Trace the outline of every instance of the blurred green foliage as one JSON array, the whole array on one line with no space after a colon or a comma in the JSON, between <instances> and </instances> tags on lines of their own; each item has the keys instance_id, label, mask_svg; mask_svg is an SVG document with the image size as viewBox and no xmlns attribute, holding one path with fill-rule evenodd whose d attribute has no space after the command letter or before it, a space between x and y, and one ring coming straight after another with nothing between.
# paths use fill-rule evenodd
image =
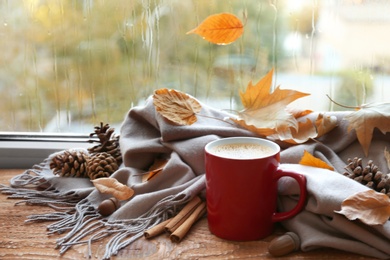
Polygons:
<instances>
[{"instance_id":1,"label":"blurred green foliage","mask_svg":"<svg viewBox=\"0 0 390 260\"><path fill-rule=\"evenodd\" d=\"M28 0L0 2L0 9L4 22L0 29L1 40L0 47L3 51L0 57L0 92L2 96L0 124L1 131L42 131L50 120L54 118L59 126L64 119L69 124L75 120L81 120L92 126L102 121L112 124L121 122L127 111L147 98L155 89L163 87L178 89L205 100L226 99L237 100L239 90L244 89L250 80L256 81L272 68L282 63L284 55L280 44L289 25L281 17L283 13L283 1L262 0L254 1L185 0L139 0L135 1L123 0L109 1ZM235 43L225 46L219 46L208 43L196 35L186 35L187 31L195 27L208 16L219 12L231 12L245 22L245 34Z\"/></svg>"}]
</instances>

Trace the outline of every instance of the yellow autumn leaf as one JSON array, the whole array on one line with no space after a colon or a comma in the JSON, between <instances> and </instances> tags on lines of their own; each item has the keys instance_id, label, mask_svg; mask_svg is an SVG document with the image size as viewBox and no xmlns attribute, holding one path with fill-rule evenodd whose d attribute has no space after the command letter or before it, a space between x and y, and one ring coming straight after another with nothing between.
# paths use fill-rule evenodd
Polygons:
<instances>
[{"instance_id":1,"label":"yellow autumn leaf","mask_svg":"<svg viewBox=\"0 0 390 260\"><path fill-rule=\"evenodd\" d=\"M113 196L119 200L126 200L130 198L134 195L134 190L129 187L128 186L121 183L117 180L114 178L99 178L92 181L97 190L101 193L105 194L109 194Z\"/></svg>"},{"instance_id":2,"label":"yellow autumn leaf","mask_svg":"<svg viewBox=\"0 0 390 260\"><path fill-rule=\"evenodd\" d=\"M364 223L368 225L381 225L385 224L388 220L390 216L390 198L385 194L377 192L373 190L369 190L357 193L347 198L342 202L340 211L335 211L336 213L341 214L345 216L350 220L354 220L358 219Z\"/></svg>"},{"instance_id":3,"label":"yellow autumn leaf","mask_svg":"<svg viewBox=\"0 0 390 260\"><path fill-rule=\"evenodd\" d=\"M209 16L200 24L195 28L186 34L190 34L194 33L199 35L209 42L216 44L222 45L229 44L235 41L242 35L243 31L243 25L239 18L232 14L228 13L222 13Z\"/></svg>"},{"instance_id":4,"label":"yellow autumn leaf","mask_svg":"<svg viewBox=\"0 0 390 260\"><path fill-rule=\"evenodd\" d=\"M196 122L198 117L195 115L201 111L201 106L199 102L195 99L184 93L174 90L169 90L164 88L155 91L153 97L153 102L157 112L158 112L165 118L170 121L179 125L190 125Z\"/></svg>"},{"instance_id":5,"label":"yellow autumn leaf","mask_svg":"<svg viewBox=\"0 0 390 260\"><path fill-rule=\"evenodd\" d=\"M390 103L380 103L378 104L373 104L363 105L358 108L359 110L352 112L344 118L349 121L348 131L356 130L357 138L364 152L367 157L373 134L374 128L378 128L383 134L390 132Z\"/></svg>"},{"instance_id":6,"label":"yellow autumn leaf","mask_svg":"<svg viewBox=\"0 0 390 260\"><path fill-rule=\"evenodd\" d=\"M315 157L311 154L305 150L304 153L304 154L299 163L299 164L309 166L326 169L333 171L334 169L333 167L327 164L327 163L320 159Z\"/></svg>"}]
</instances>

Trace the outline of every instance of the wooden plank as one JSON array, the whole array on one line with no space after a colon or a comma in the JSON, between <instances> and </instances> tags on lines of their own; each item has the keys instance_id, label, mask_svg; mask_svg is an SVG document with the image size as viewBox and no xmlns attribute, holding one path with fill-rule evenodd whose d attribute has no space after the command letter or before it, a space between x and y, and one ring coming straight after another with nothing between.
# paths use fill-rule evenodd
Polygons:
<instances>
[{"instance_id":1,"label":"wooden plank","mask_svg":"<svg viewBox=\"0 0 390 260\"><path fill-rule=\"evenodd\" d=\"M283 231L280 227L272 236L260 241L242 242L225 241L216 237L209 232L207 225L207 219L203 218L196 223L182 242L176 244L171 242L167 235L162 235L150 240L142 238L120 251L117 256L110 259L218 259L235 258L246 259L250 258L259 259L275 259L268 252L268 245L271 240ZM50 208L38 206L30 206L23 204L15 206L16 200L7 199L7 195L0 195L0 259L27 259L31 260L38 259L53 259L59 257L58 249L55 249L55 241L63 236L57 235L47 236L46 231L47 222L27 224L23 224L28 215L44 213L52 211ZM284 259L373 259L340 251L329 249L322 249L309 252L296 252L282 258ZM77 245L66 252L61 259L86 259L87 245ZM93 259L101 259L104 253L106 239L92 244ZM0 184L8 184L12 177L22 172L22 170L0 170Z\"/></svg>"}]
</instances>

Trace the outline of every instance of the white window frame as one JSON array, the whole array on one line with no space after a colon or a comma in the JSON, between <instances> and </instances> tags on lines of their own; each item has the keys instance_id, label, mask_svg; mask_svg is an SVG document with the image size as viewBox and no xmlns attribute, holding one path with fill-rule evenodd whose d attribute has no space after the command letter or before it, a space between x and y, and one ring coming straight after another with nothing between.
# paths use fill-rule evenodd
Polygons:
<instances>
[{"instance_id":1,"label":"white window frame","mask_svg":"<svg viewBox=\"0 0 390 260\"><path fill-rule=\"evenodd\" d=\"M54 134L18 132L19 133L7 132L0 132L0 169L31 169L35 164L39 164L51 154L62 150L74 148L89 148L92 144L87 140L94 140L94 139L85 134L73 134L69 133L63 134Z\"/></svg>"}]
</instances>

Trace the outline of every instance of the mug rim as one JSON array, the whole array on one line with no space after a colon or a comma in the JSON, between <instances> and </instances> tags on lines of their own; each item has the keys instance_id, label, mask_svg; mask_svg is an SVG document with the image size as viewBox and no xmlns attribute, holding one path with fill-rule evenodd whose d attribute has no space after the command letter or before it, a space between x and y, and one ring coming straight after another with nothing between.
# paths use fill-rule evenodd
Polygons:
<instances>
[{"instance_id":1,"label":"mug rim","mask_svg":"<svg viewBox=\"0 0 390 260\"><path fill-rule=\"evenodd\" d=\"M225 137L227 138L223 138L212 141L206 144L205 148L205 152L213 156L232 160L254 160L268 158L273 156L279 153L281 149L279 145L274 142L273 141L258 137ZM273 149L273 153L266 154L263 156L256 156L249 158L234 158L226 156L222 156L214 153L210 149L218 145L228 144L241 143L249 143L254 143L264 145Z\"/></svg>"}]
</instances>

